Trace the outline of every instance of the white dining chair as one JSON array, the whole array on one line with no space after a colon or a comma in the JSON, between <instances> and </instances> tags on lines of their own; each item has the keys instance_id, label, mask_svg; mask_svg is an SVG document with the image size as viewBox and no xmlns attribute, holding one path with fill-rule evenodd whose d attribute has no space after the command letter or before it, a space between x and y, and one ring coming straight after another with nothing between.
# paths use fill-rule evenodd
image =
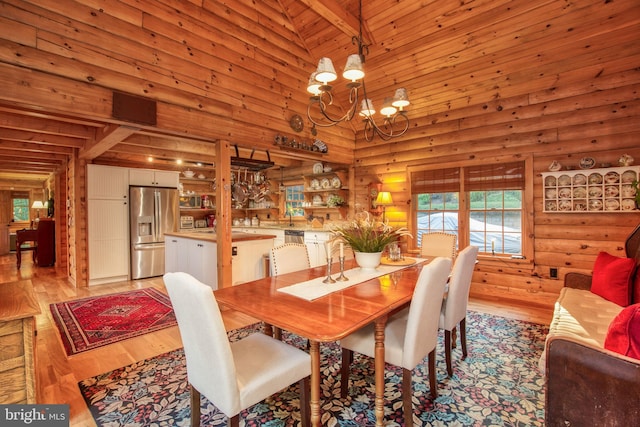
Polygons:
<instances>
[{"instance_id":1,"label":"white dining chair","mask_svg":"<svg viewBox=\"0 0 640 427\"><path fill-rule=\"evenodd\" d=\"M271 276L276 276L309 268L311 267L307 246L301 243L285 243L281 245L273 247L269 252Z\"/></svg>"},{"instance_id":2,"label":"white dining chair","mask_svg":"<svg viewBox=\"0 0 640 427\"><path fill-rule=\"evenodd\" d=\"M412 418L412 371L428 354L429 377L431 396L436 399L437 391L435 361L438 330L438 318L448 276L451 270L451 260L443 257L438 257L423 268L417 281L409 308L389 318L385 328L385 362L403 368L402 387L405 426L413 425ZM349 370L354 351L375 358L375 327L372 323L341 340L342 351L341 394L344 399L348 393Z\"/></svg>"},{"instance_id":3,"label":"white dining chair","mask_svg":"<svg viewBox=\"0 0 640 427\"><path fill-rule=\"evenodd\" d=\"M309 268L311 267L307 245L300 243L285 243L274 247L269 251L270 271L272 276L276 276ZM278 328L273 328L274 335L277 339L281 339L281 330Z\"/></svg>"},{"instance_id":4,"label":"white dining chair","mask_svg":"<svg viewBox=\"0 0 640 427\"><path fill-rule=\"evenodd\" d=\"M300 403L302 424L308 426L310 422L309 395L309 377L311 373L311 359L307 353L261 333L254 333L239 341L229 342L220 311L211 288L186 273L178 272L164 274L164 280L176 317L186 357L187 377L191 390L191 426L200 426L200 393L229 418L229 426L239 426L239 415L241 411L250 407L296 382L300 382Z\"/></svg>"},{"instance_id":5,"label":"white dining chair","mask_svg":"<svg viewBox=\"0 0 640 427\"><path fill-rule=\"evenodd\" d=\"M441 232L431 232L427 233L422 233L421 238L421 257L445 257L449 258L453 261L455 261L457 249L457 235L451 233Z\"/></svg>"},{"instance_id":6,"label":"white dining chair","mask_svg":"<svg viewBox=\"0 0 640 427\"><path fill-rule=\"evenodd\" d=\"M448 375L452 376L453 372L452 365L452 346L455 346L455 341L452 342L452 334L455 338L455 331L458 324L462 351L462 359L467 358L466 325L466 316L470 287L473 273L477 258L478 250L477 246L468 246L459 253L453 267L450 277L448 291L443 301L439 321L439 328L443 329L445 334L444 341L446 366Z\"/></svg>"}]
</instances>

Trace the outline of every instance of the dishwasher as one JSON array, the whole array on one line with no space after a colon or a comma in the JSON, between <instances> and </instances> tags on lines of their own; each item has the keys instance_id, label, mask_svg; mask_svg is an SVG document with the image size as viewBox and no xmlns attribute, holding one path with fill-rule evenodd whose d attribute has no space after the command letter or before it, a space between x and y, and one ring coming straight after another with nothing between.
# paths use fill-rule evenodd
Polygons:
<instances>
[{"instance_id":1,"label":"dishwasher","mask_svg":"<svg viewBox=\"0 0 640 427\"><path fill-rule=\"evenodd\" d=\"M294 230L286 229L284 232L284 242L287 243L298 243L303 244L305 243L304 238L304 231L302 230Z\"/></svg>"}]
</instances>

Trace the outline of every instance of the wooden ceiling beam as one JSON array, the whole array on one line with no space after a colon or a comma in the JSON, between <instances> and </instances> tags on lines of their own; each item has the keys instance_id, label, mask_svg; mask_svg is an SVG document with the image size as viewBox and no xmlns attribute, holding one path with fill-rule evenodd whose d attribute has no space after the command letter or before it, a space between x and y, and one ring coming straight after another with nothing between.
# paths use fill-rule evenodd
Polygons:
<instances>
[{"instance_id":1,"label":"wooden ceiling beam","mask_svg":"<svg viewBox=\"0 0 640 427\"><path fill-rule=\"evenodd\" d=\"M2 140L28 143L40 143L44 145L47 145L72 148L81 148L86 144L86 139L82 139L78 138L61 135L57 135L46 133L32 132L23 130L9 129L2 129L1 138Z\"/></svg>"},{"instance_id":2,"label":"wooden ceiling beam","mask_svg":"<svg viewBox=\"0 0 640 427\"><path fill-rule=\"evenodd\" d=\"M350 37L358 35L360 32L360 22L359 17L354 16L346 10L335 0L302 0L300 1L314 11L328 22ZM372 39L370 34L363 29L363 36L365 44L369 44Z\"/></svg>"},{"instance_id":3,"label":"wooden ceiling beam","mask_svg":"<svg viewBox=\"0 0 640 427\"><path fill-rule=\"evenodd\" d=\"M79 151L79 158L87 160L90 160L104 153L140 129L138 128L128 126L108 125L103 129L97 130L95 140L88 142L84 148Z\"/></svg>"},{"instance_id":4,"label":"wooden ceiling beam","mask_svg":"<svg viewBox=\"0 0 640 427\"><path fill-rule=\"evenodd\" d=\"M0 155L3 150L17 150L22 152L37 153L42 153L46 155L52 154L73 155L73 148L69 147L49 144L45 144L40 141L27 142L15 141L10 141L0 138Z\"/></svg>"}]
</instances>

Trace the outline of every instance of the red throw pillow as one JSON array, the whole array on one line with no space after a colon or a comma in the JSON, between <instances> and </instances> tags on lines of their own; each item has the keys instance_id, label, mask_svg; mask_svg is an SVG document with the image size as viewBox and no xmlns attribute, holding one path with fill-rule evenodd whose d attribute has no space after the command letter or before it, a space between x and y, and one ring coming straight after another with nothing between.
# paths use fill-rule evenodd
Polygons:
<instances>
[{"instance_id":1,"label":"red throw pillow","mask_svg":"<svg viewBox=\"0 0 640 427\"><path fill-rule=\"evenodd\" d=\"M640 360L640 304L633 304L622 310L613 320L609 326L604 345L606 349Z\"/></svg>"},{"instance_id":2,"label":"red throw pillow","mask_svg":"<svg viewBox=\"0 0 640 427\"><path fill-rule=\"evenodd\" d=\"M600 252L595 262L592 279L591 292L592 292L610 301L622 306L627 306L630 304L632 280L635 269L635 260L630 258L623 258L612 255L605 252Z\"/></svg>"},{"instance_id":3,"label":"red throw pillow","mask_svg":"<svg viewBox=\"0 0 640 427\"><path fill-rule=\"evenodd\" d=\"M633 299L632 303L640 303L640 265L637 265L633 287L634 287L633 293L634 293Z\"/></svg>"}]
</instances>

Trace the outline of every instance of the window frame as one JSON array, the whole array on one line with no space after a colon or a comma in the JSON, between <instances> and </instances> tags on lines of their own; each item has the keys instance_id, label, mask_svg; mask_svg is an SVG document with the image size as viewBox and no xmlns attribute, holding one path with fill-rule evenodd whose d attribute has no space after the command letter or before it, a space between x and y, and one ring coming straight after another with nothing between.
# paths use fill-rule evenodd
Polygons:
<instances>
[{"instance_id":1,"label":"window frame","mask_svg":"<svg viewBox=\"0 0 640 427\"><path fill-rule=\"evenodd\" d=\"M29 223L31 220L31 199L28 194L16 193L11 195L12 217L12 221L17 224L25 223ZM15 213L16 208L15 201L18 200L26 200L26 208L27 218L23 220L16 218Z\"/></svg>"},{"instance_id":2,"label":"window frame","mask_svg":"<svg viewBox=\"0 0 640 427\"><path fill-rule=\"evenodd\" d=\"M283 200L283 217L287 217L289 214L289 207L290 203L299 204L299 206L295 206L292 212L292 218L305 218L304 203L305 199L304 188L304 184L296 183L292 184L285 185L285 188ZM289 199L290 191L292 191L296 194L300 196L300 199ZM301 187L298 189L294 189L294 187Z\"/></svg>"},{"instance_id":3,"label":"window frame","mask_svg":"<svg viewBox=\"0 0 640 427\"><path fill-rule=\"evenodd\" d=\"M487 159L480 160L449 162L444 167L442 163L412 165L407 168L407 181L410 194L411 204L410 212L408 212L408 228L415 234L411 242L410 250L417 252L421 251L417 244L418 240L416 235L417 229L417 217L416 212L417 203L416 194L413 193L412 174L416 172L442 170L456 168L460 169L459 186L460 184L458 216L458 248L464 248L470 245L469 220L471 211L470 207L469 194L465 189L464 167L488 164ZM534 211L533 202L534 198L533 177L533 159L531 155L516 157L510 156L497 156L491 159L491 164L498 164L519 161L524 162L524 188L522 188L522 257L532 260L534 252L534 230L533 217ZM494 258L491 253L484 252L479 254L479 258ZM502 256L496 253L495 258L506 259L512 258L510 254Z\"/></svg>"}]
</instances>

